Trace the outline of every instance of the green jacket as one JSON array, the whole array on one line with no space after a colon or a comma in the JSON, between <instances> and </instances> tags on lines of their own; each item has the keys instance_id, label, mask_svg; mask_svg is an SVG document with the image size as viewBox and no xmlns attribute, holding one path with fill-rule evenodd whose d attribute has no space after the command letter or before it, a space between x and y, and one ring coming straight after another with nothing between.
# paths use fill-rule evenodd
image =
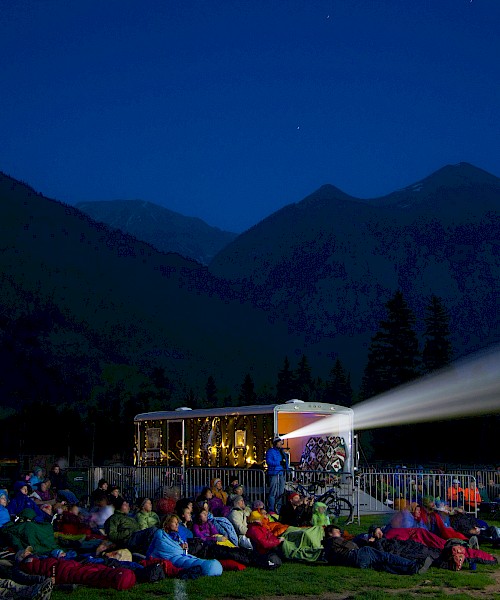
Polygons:
<instances>
[{"instance_id":1,"label":"green jacket","mask_svg":"<svg viewBox=\"0 0 500 600\"><path fill-rule=\"evenodd\" d=\"M160 527L160 521L159 517L156 513L152 511L148 512L143 511L139 511L136 515L136 519L139 525L139 529L143 530L152 527Z\"/></svg>"},{"instance_id":2,"label":"green jacket","mask_svg":"<svg viewBox=\"0 0 500 600\"><path fill-rule=\"evenodd\" d=\"M116 512L106 520L104 524L104 530L109 539L119 547L126 547L131 535L140 529L138 522L132 517L119 511L114 511Z\"/></svg>"}]
</instances>

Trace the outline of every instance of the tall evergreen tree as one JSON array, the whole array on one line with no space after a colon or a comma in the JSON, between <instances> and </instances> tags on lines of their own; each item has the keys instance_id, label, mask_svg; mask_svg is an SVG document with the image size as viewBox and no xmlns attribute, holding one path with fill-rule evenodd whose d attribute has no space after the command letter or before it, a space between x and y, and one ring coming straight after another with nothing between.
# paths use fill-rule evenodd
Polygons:
<instances>
[{"instance_id":1,"label":"tall evergreen tree","mask_svg":"<svg viewBox=\"0 0 500 600\"><path fill-rule=\"evenodd\" d=\"M281 403L286 401L295 397L296 386L295 385L295 375L290 366L289 358L285 356L283 368L278 373L278 377L276 387L276 400Z\"/></svg>"},{"instance_id":2,"label":"tall evergreen tree","mask_svg":"<svg viewBox=\"0 0 500 600\"><path fill-rule=\"evenodd\" d=\"M326 401L346 406L352 406L353 392L350 379L350 375L344 368L339 358L337 358L334 365L331 369L329 379L326 386Z\"/></svg>"},{"instance_id":3,"label":"tall evergreen tree","mask_svg":"<svg viewBox=\"0 0 500 600\"><path fill-rule=\"evenodd\" d=\"M435 295L432 295L426 308L426 312L424 318L426 327L424 335L425 340L422 355L422 369L424 373L428 373L444 367L451 363L452 355L452 346L450 341L449 316L448 312L441 299Z\"/></svg>"},{"instance_id":4,"label":"tall evergreen tree","mask_svg":"<svg viewBox=\"0 0 500 600\"><path fill-rule=\"evenodd\" d=\"M208 408L213 408L218 406L218 392L215 380L213 376L208 376L207 382L205 386L206 400L206 404Z\"/></svg>"},{"instance_id":5,"label":"tall evergreen tree","mask_svg":"<svg viewBox=\"0 0 500 600\"><path fill-rule=\"evenodd\" d=\"M368 360L362 380L362 390L361 395L363 399L369 398L415 379L418 375L419 359L418 339L414 329L415 325L415 315L408 306L401 291L397 291L394 296L386 303L387 319L380 322L380 329L372 338L368 356Z\"/></svg>"},{"instance_id":6,"label":"tall evergreen tree","mask_svg":"<svg viewBox=\"0 0 500 600\"><path fill-rule=\"evenodd\" d=\"M314 395L315 389L311 373L311 369L306 355L302 355L295 372L295 387L296 397L305 401L311 400Z\"/></svg>"},{"instance_id":7,"label":"tall evergreen tree","mask_svg":"<svg viewBox=\"0 0 500 600\"><path fill-rule=\"evenodd\" d=\"M240 393L238 399L238 405L241 406L253 405L256 404L257 397L255 391L254 383L252 378L250 374L246 374L243 382L240 388Z\"/></svg>"}]
</instances>

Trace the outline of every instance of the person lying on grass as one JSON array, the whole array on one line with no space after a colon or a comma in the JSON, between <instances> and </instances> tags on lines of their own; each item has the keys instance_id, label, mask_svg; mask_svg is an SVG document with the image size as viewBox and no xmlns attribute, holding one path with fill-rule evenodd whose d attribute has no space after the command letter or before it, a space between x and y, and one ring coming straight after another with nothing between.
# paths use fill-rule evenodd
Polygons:
<instances>
[{"instance_id":1,"label":"person lying on grass","mask_svg":"<svg viewBox=\"0 0 500 600\"><path fill-rule=\"evenodd\" d=\"M404 575L425 574L434 560L429 556L423 561L411 560L366 546L359 548L354 542L343 539L343 532L338 526L330 525L325 528L324 551L324 557L329 564L334 565L357 567L363 569L369 568L394 574Z\"/></svg>"}]
</instances>

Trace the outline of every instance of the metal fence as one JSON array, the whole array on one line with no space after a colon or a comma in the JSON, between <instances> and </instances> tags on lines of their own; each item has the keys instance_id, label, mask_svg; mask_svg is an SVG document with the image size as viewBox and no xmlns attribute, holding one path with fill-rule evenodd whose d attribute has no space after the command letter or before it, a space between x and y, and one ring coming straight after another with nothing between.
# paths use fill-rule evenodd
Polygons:
<instances>
[{"instance_id":1,"label":"metal fence","mask_svg":"<svg viewBox=\"0 0 500 600\"><path fill-rule=\"evenodd\" d=\"M481 502L475 502L476 477L471 473L425 473L411 470L387 472L370 471L359 473L356 488L356 502L358 509L358 514L368 514L393 512L404 508L412 503L424 504L428 501L443 502L452 508L461 508L468 512L477 514Z\"/></svg>"},{"instance_id":2,"label":"metal fence","mask_svg":"<svg viewBox=\"0 0 500 600\"><path fill-rule=\"evenodd\" d=\"M252 502L257 499L265 500L266 494L265 471L255 469L189 468L183 472L182 467L129 467L93 467L89 470L88 495L96 488L100 479L105 479L112 486L117 485L125 497L134 498L145 496L155 499L162 497L174 488L178 488L179 493L184 497L196 497L204 487L209 486L213 478L220 478L225 489L235 477L244 488L244 494L248 501Z\"/></svg>"},{"instance_id":3,"label":"metal fence","mask_svg":"<svg viewBox=\"0 0 500 600\"><path fill-rule=\"evenodd\" d=\"M500 473L493 471L461 470L453 473L425 472L415 469L399 471L360 469L354 478L350 473L341 473L336 486L337 495L347 498L354 505L355 519L365 514L391 513L413 502L422 503L426 496L449 503L448 490L454 486L453 480L459 480L458 489L472 489L475 483L483 498L480 507L486 506L489 499L492 507L498 507L494 500L500 495ZM244 494L249 502L259 499L266 501L267 488L265 471L259 469L217 468L188 468L183 472L181 467L150 466L144 467L104 466L78 470L81 490L87 479L87 494L97 488L99 479L104 478L112 485L118 485L123 493L130 498L145 496L157 499L173 488L177 488L183 497L194 497L216 477L221 479L225 489L235 477L244 487ZM316 471L292 471L287 474L288 482L297 481L306 486L317 480L324 482L315 489L318 495L333 485L328 474ZM453 505L461 507L476 515L479 507L468 504L463 493L459 493Z\"/></svg>"}]
</instances>

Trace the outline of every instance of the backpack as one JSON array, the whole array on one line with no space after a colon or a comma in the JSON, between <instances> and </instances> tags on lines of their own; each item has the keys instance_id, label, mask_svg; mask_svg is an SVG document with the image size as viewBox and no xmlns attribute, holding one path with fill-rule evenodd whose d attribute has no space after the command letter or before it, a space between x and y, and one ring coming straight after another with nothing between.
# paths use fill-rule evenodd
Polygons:
<instances>
[{"instance_id":1,"label":"backpack","mask_svg":"<svg viewBox=\"0 0 500 600\"><path fill-rule=\"evenodd\" d=\"M442 567L454 571L458 571L462 569L466 556L466 547L467 543L457 539L451 539L446 542L440 558Z\"/></svg>"}]
</instances>

